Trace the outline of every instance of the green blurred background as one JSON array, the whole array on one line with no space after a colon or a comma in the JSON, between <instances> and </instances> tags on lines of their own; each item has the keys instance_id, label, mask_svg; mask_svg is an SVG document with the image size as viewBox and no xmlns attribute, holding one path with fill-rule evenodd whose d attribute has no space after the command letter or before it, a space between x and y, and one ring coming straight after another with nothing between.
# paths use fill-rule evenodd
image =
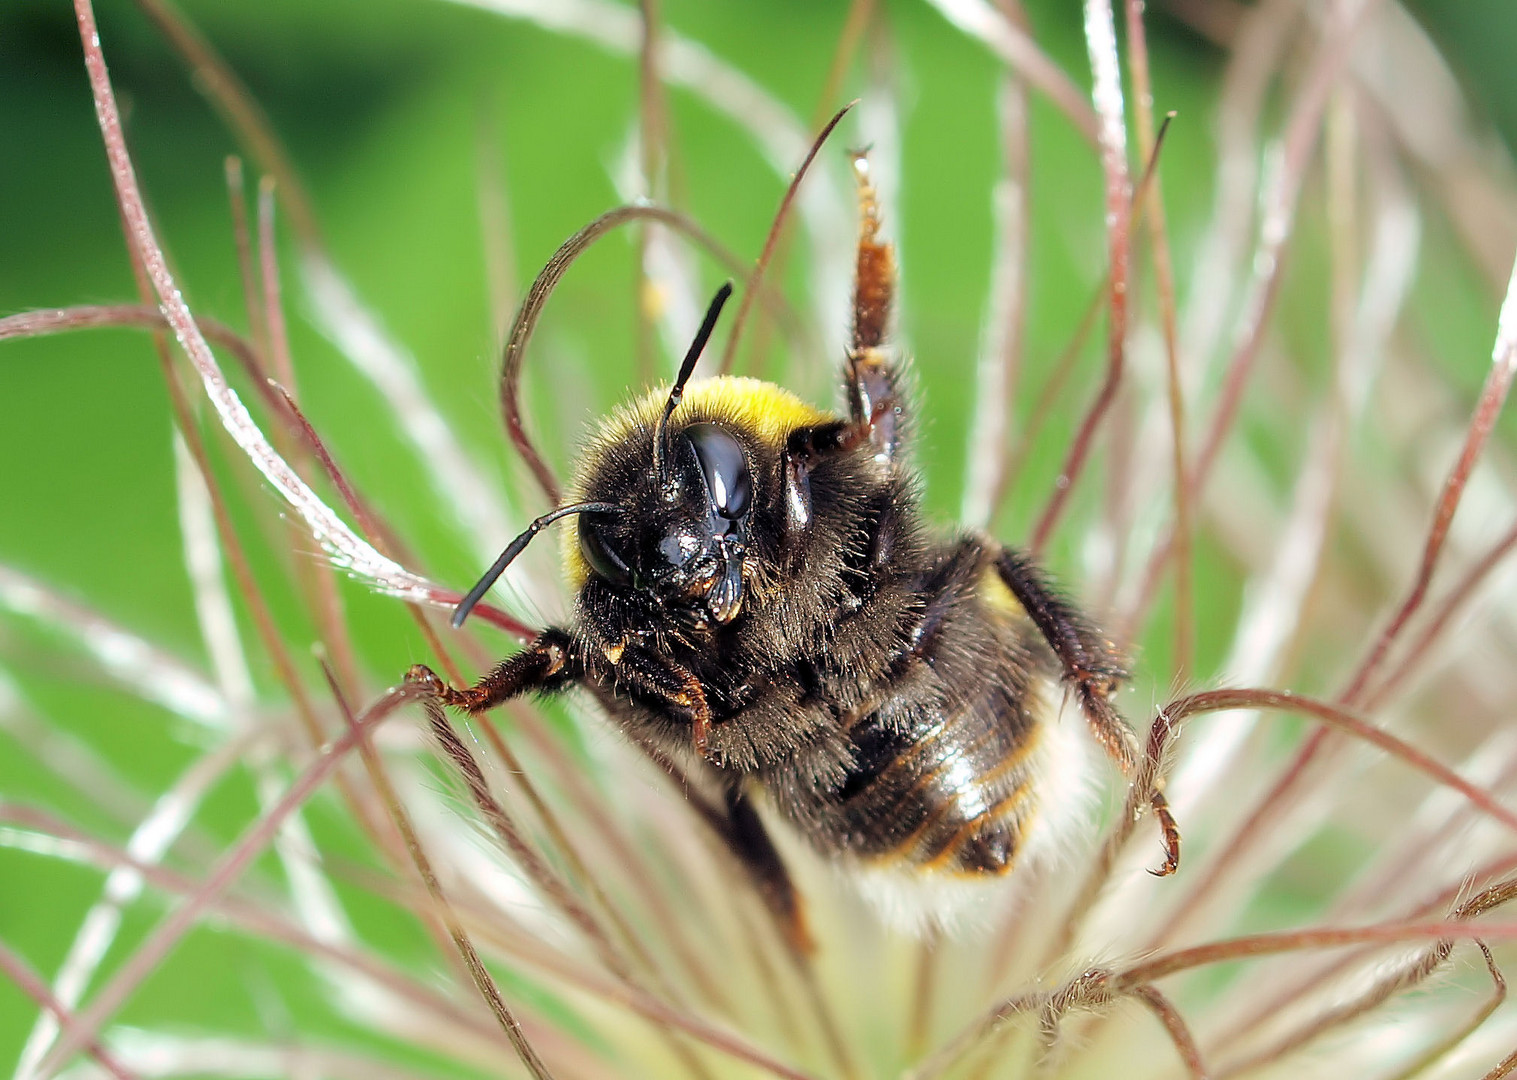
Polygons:
<instances>
[{"instance_id":1,"label":"green blurred background","mask_svg":"<svg viewBox=\"0 0 1517 1080\"><path fill-rule=\"evenodd\" d=\"M500 151L518 286L571 232L619 200L609 177L636 118L637 63L561 34L450 3L395 0L236 3L196 0L183 6L261 101L310 188L332 254L388 329L416 355L424 380L462 441L496 480L536 507L506 448L495 402L496 355L477 196L482 148ZM0 345L0 561L54 585L173 652L198 661L204 656L180 551L167 399L149 340L138 332L108 331ZM841 98L868 93L871 62L883 68L903 103L899 218L886 224L903 249L903 321L924 390L923 460L933 515L951 521L960 502L972 379L990 267L998 63L920 2L891 2L889 50L856 63ZM134 298L70 7L61 0L7 0L0 8L0 312ZM132 4L107 0L98 8L102 35L141 179L192 308L245 327L221 163L236 146L167 46ZM286 259L287 305L303 404L339 459L445 582L466 586L480 570L374 393L307 321L292 258ZM1048 105L1034 100L1027 383L1037 387L1073 331L1104 266L1099 163ZM533 383L534 422L561 466L584 424L638 385L631 236L615 236L577 266L549 307L538 340L563 365ZM847 5L671 0L660 5L667 24L742 70L804 120L838 102L818 102ZM20 620L0 620L0 659L48 714L96 745L145 791L159 790L194 750L163 736L174 723L74 672L74 656ZM669 95L678 205L744 258L757 255L783 186L748 138L689 93ZM1149 27L1158 108L1179 110L1162 168L1173 237L1183 254L1205 220L1213 175L1213 107L1224 55L1156 3ZM124 1014L259 1031L257 995L219 972L278 985L284 1001L299 1000L298 979L277 952L228 939L185 952ZM1426 1L1419 10L1459 71L1473 104L1512 141L1517 137L1517 7L1504 0ZM99 885L94 874L0 848L0 937L51 972ZM1428 288L1439 303L1438 333L1463 388L1479 385L1494 323L1494 291L1455 254ZM348 591L356 638L377 690L424 652L397 604ZM121 828L9 748L0 749L0 797L43 801L114 837ZM1052 421L999 529L1020 536L1045 496L1075 414ZM1073 3L1030 4L1037 39L1083 86L1088 72L1078 8ZM1202 551L1202 625L1228 626L1238 587L1221 558ZM1319 280L1304 257L1287 287L1285 326L1323 320ZM0 1064L13 1059L32 1017L24 998L0 982ZM254 557L293 641L309 634L274 556L260 549ZM207 831L230 838L249 812L247 789L233 786L205 814ZM243 520L266 494L234 460L225 464ZM793 258L784 285L803 313L810 284L802 258ZM1226 643L1221 633L1201 639L1203 676ZM1067 570L1079 538L1066 529L1052 559ZM1092 358L1073 399L1085 401L1096 372ZM1326 338L1304 330L1303 365ZM824 168L839 169L847 124ZM148 902L130 924L140 930L156 909Z\"/></svg>"}]
</instances>

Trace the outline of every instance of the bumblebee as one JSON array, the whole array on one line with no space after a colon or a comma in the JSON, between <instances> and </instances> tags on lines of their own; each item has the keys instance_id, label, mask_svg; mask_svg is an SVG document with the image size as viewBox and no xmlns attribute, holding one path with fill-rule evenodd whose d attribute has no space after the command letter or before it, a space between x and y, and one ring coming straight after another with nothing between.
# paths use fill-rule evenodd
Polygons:
<instances>
[{"instance_id":1,"label":"bumblebee","mask_svg":"<svg viewBox=\"0 0 1517 1080\"><path fill-rule=\"evenodd\" d=\"M576 596L569 626L550 628L471 687L457 690L420 665L407 676L449 705L476 715L520 694L586 685L635 741L720 794L708 818L753 876L798 943L806 938L798 897L753 802L758 787L775 813L827 859L935 880L984 880L1008 873L1035 834L1038 814L1070 795L1044 784L1052 728L1065 701L1075 702L1099 742L1127 774L1135 768L1134 737L1110 700L1128 671L1119 650L1055 588L1029 557L979 534L937 535L923 523L916 475L904 459L910 420L900 367L884 344L895 283L894 249L884 240L865 158L856 156L862 223L857 253L852 342L843 369L847 415L819 411L772 383L731 376L688 382L731 286L718 293L670 391L651 392L604 419L582 456L572 502L534 521L457 607L455 627L529 541L549 523L566 517L565 571ZM1151 797L1166 834L1166 873L1178 865L1178 835L1159 792Z\"/></svg>"}]
</instances>

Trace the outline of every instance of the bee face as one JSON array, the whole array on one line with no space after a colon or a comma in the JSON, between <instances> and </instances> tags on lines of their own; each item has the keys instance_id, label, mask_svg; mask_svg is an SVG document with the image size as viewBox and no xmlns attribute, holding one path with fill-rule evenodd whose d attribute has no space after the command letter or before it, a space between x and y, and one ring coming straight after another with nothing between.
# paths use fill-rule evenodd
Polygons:
<instances>
[{"instance_id":1,"label":"bee face","mask_svg":"<svg viewBox=\"0 0 1517 1080\"><path fill-rule=\"evenodd\" d=\"M586 513L578 524L579 551L591 572L609 587L643 594L687 624L699 629L731 622L742 611L744 576L754 504L754 479L748 456L739 438L719 424L698 422L672 433L667 474L661 477L651 455L636 484L610 486L616 497L603 500L625 507L624 513Z\"/></svg>"}]
</instances>

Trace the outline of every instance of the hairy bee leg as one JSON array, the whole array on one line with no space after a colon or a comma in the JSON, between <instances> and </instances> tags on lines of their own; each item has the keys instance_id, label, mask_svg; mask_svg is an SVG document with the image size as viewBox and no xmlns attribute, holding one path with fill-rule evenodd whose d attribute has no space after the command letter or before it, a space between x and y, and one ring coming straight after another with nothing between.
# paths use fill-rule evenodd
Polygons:
<instances>
[{"instance_id":1,"label":"hairy bee leg","mask_svg":"<svg viewBox=\"0 0 1517 1080\"><path fill-rule=\"evenodd\" d=\"M741 790L741 778L716 772L711 795L702 789L708 785L692 782L692 775L654 743L638 739L633 738L651 761L667 775L677 790L683 794L688 806L745 870L760 897L775 918L787 941L801 953L814 950L814 942L806 925L803 902L751 801ZM711 776L715 770L702 770L702 776Z\"/></svg>"},{"instance_id":2,"label":"hairy bee leg","mask_svg":"<svg viewBox=\"0 0 1517 1080\"><path fill-rule=\"evenodd\" d=\"M541 635L523 650L505 659L474 685L463 690L451 687L425 665L414 665L406 674L406 682L424 687L445 704L473 714L481 713L525 692L554 688L572 677L568 636L561 631L551 630Z\"/></svg>"},{"instance_id":3,"label":"hairy bee leg","mask_svg":"<svg viewBox=\"0 0 1517 1080\"><path fill-rule=\"evenodd\" d=\"M784 458L785 503L789 533L799 535L810 523L809 471L818 458L854 449L867 441L881 459L893 459L903 435L904 399L898 388L900 372L885 344L893 306L897 275L893 245L880 239L880 215L877 195L871 180L866 152L856 152L853 156L860 212L860 230L856 255L852 337L844 365L845 389L850 419L796 430L788 438Z\"/></svg>"},{"instance_id":4,"label":"hairy bee leg","mask_svg":"<svg viewBox=\"0 0 1517 1080\"><path fill-rule=\"evenodd\" d=\"M677 707L690 720L692 731L692 743L698 755L703 758L707 756L711 726L711 713L702 685L691 671L654 651L636 644L625 644L604 658L610 667L608 682L642 697L654 699L659 705Z\"/></svg>"},{"instance_id":5,"label":"hairy bee leg","mask_svg":"<svg viewBox=\"0 0 1517 1080\"><path fill-rule=\"evenodd\" d=\"M1098 740L1128 779L1144 774L1154 778L1147 798L1163 837L1164 861L1158 868L1150 868L1149 872L1158 877L1170 876L1178 870L1181 846L1181 833L1157 777L1157 762L1140 774L1133 745L1134 738L1131 729L1110 701L1108 696L1116 686L1100 678L1087 680L1084 672L1066 667L1066 677L1074 681L1081 708Z\"/></svg>"},{"instance_id":6,"label":"hairy bee leg","mask_svg":"<svg viewBox=\"0 0 1517 1080\"><path fill-rule=\"evenodd\" d=\"M814 952L815 945L808 928L802 901L783 862L753 804L740 785L733 782L726 789L727 820L721 831L729 848L751 875L760 895L775 916L790 946L802 955Z\"/></svg>"},{"instance_id":7,"label":"hairy bee leg","mask_svg":"<svg viewBox=\"0 0 1517 1080\"><path fill-rule=\"evenodd\" d=\"M871 181L867 156L860 152L853 155L860 209L860 234L857 248L852 342L846 359L845 377L852 426L866 436L884 458L894 457L900 438L903 402L897 386L899 372L884 346L893 302L897 277L893 246L879 239L880 220L877 197Z\"/></svg>"},{"instance_id":8,"label":"hairy bee leg","mask_svg":"<svg viewBox=\"0 0 1517 1080\"><path fill-rule=\"evenodd\" d=\"M1149 795L1150 804L1162 831L1165 854L1165 861L1159 868L1149 868L1149 873L1157 877L1165 877L1173 874L1178 870L1181 847L1181 836L1177 822L1163 793L1156 787Z\"/></svg>"},{"instance_id":9,"label":"hairy bee leg","mask_svg":"<svg viewBox=\"0 0 1517 1080\"><path fill-rule=\"evenodd\" d=\"M786 535L792 539L799 539L811 524L812 510L810 474L817 462L825 457L850 451L869 439L874 428L845 421L830 421L817 426L798 428L788 436L782 458L783 503Z\"/></svg>"},{"instance_id":10,"label":"hairy bee leg","mask_svg":"<svg viewBox=\"0 0 1517 1080\"><path fill-rule=\"evenodd\" d=\"M1093 734L1126 777L1132 778L1138 771L1139 757L1132 729L1109 699L1127 673L1118 651L1084 617L1059 596L1030 558L1011 549L1003 549L995 564L1001 578L1038 629L1064 669L1065 677L1071 684ZM1147 796L1163 835L1165 862L1151 873L1167 877L1179 868L1181 832L1157 783Z\"/></svg>"}]
</instances>

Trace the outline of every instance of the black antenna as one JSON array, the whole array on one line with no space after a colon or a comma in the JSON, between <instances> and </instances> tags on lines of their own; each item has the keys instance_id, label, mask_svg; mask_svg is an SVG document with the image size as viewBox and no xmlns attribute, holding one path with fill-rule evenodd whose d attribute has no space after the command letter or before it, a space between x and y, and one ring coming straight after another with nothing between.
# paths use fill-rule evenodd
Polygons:
<instances>
[{"instance_id":1,"label":"black antenna","mask_svg":"<svg viewBox=\"0 0 1517 1080\"><path fill-rule=\"evenodd\" d=\"M703 321L685 357L669 396L655 435L654 451L655 473L661 484L665 481L669 449L667 442L667 428L671 415L682 399L685 386L713 331L722 309L734 290L730 281L723 284L716 294L708 308Z\"/></svg>"},{"instance_id":2,"label":"black antenna","mask_svg":"<svg viewBox=\"0 0 1517 1080\"><path fill-rule=\"evenodd\" d=\"M450 623L456 629L461 628L468 615L508 567L538 533L548 525L566 516L588 512L607 513L621 513L623 508L614 504L593 502L584 502L557 509L534 520L527 529L509 544L482 578L457 605Z\"/></svg>"}]
</instances>

